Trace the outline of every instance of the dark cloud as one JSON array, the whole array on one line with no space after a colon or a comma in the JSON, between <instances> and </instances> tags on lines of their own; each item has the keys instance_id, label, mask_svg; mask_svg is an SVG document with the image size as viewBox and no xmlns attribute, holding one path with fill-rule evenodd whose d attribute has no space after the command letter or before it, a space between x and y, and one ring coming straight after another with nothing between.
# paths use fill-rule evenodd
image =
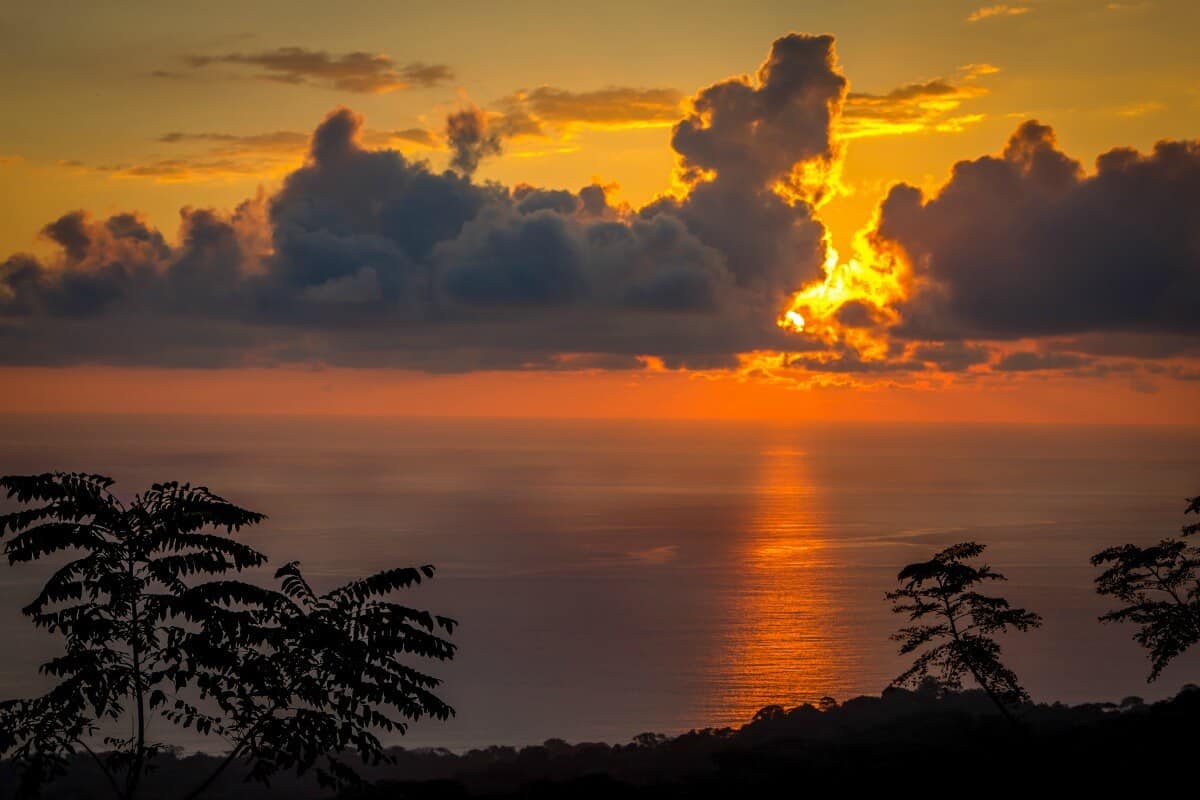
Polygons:
<instances>
[{"instance_id":1,"label":"dark cloud","mask_svg":"<svg viewBox=\"0 0 1200 800\"><path fill-rule=\"evenodd\" d=\"M445 130L445 138L451 150L451 166L466 175L473 174L484 157L500 155L502 147L503 128L492 123L484 111L478 108L472 107L449 114L446 119Z\"/></svg>"},{"instance_id":2,"label":"dark cloud","mask_svg":"<svg viewBox=\"0 0 1200 800\"><path fill-rule=\"evenodd\" d=\"M911 350L911 357L918 361L932 364L942 371L951 372L963 371L975 366L987 363L990 353L987 347L971 345L963 342L922 343Z\"/></svg>"},{"instance_id":3,"label":"dark cloud","mask_svg":"<svg viewBox=\"0 0 1200 800\"><path fill-rule=\"evenodd\" d=\"M827 353L798 355L787 358L786 364L788 368L812 372L849 375L882 375L920 372L926 370L927 366L921 360L900 358L886 359L864 359L859 351L853 348L841 347Z\"/></svg>"},{"instance_id":4,"label":"dark cloud","mask_svg":"<svg viewBox=\"0 0 1200 800\"><path fill-rule=\"evenodd\" d=\"M86 257L90 247L91 240L87 233L84 222L85 212L77 211L65 215L53 222L46 225L42 230L42 234L60 245L68 260L75 262L80 262Z\"/></svg>"},{"instance_id":5,"label":"dark cloud","mask_svg":"<svg viewBox=\"0 0 1200 800\"><path fill-rule=\"evenodd\" d=\"M415 87L432 87L453 80L453 73L447 65L418 62L398 64L389 56L358 51L339 54L291 46L261 52L190 56L187 61L194 67L201 68L214 64L227 64L255 67L261 70L260 77L288 84L321 86L349 92L379 94Z\"/></svg>"},{"instance_id":6,"label":"dark cloud","mask_svg":"<svg viewBox=\"0 0 1200 800\"><path fill-rule=\"evenodd\" d=\"M861 300L850 300L840 305L836 313L836 319L841 326L852 328L870 328L878 326L884 319L879 309L871 304Z\"/></svg>"},{"instance_id":7,"label":"dark cloud","mask_svg":"<svg viewBox=\"0 0 1200 800\"><path fill-rule=\"evenodd\" d=\"M249 248L242 246L236 223L239 212L227 217L205 209L181 211L181 245L171 249L160 234L134 215L117 214L104 221L94 220L82 212L72 212L46 227L46 233L63 247L63 262L52 270L31 257L16 255L0 265L0 314L8 324L23 318L30 328L42 331L43 344L62 341L59 320L103 319L89 335L107 341L113 317L123 317L121 324L197 309L205 313L233 311L230 300L238 295L241 276L249 265ZM21 336L21 332L11 325L4 330L8 336ZM102 346L99 342L78 343L81 349ZM71 351L58 354L54 360L73 358Z\"/></svg>"},{"instance_id":8,"label":"dark cloud","mask_svg":"<svg viewBox=\"0 0 1200 800\"><path fill-rule=\"evenodd\" d=\"M867 375L983 371L999 340L1039 339L994 364L997 371L1051 370L1094 375L1112 359L1195 354L1197 274L1200 155L1196 143L1162 143L1148 156L1121 149L1103 155L1091 177L1057 148L1048 127L1024 124L1000 156L959 163L947 185L932 199L901 184L883 202L873 240L884 253L902 253L913 266L913 292L888 306L880 294L846 302L835 311L839 337L785 331L775 323L798 288L823 276L826 232L813 213L826 175L840 159L836 130L848 87L837 67L832 37L791 35L777 41L756 75L722 81L699 91L672 131L683 191L636 209L611 204L602 185L575 191L474 181L472 171L522 125L578 116L577 99L548 93L526 100L528 119L469 108L449 116L445 131L456 169L443 172L388 148L395 139L432 143L429 131L367 131L357 113L336 108L301 145L299 134L167 133L161 146L201 148L214 161L272 152L292 160L278 192L251 199L232 211L185 207L174 244L133 213L95 219L75 211L48 224L42 233L59 251L47 261L18 253L0 264L0 358L10 363L230 364L331 363L355 366L394 365L433 371L628 367L654 356L669 367L726 368L750 351L783 351L786 370ZM953 95L937 85L921 83L887 95L893 105ZM615 120L606 98L590 97L596 120Z\"/></svg>"},{"instance_id":9,"label":"dark cloud","mask_svg":"<svg viewBox=\"0 0 1200 800\"><path fill-rule=\"evenodd\" d=\"M1162 359L1183 356L1200 356L1200 337L1193 335L1134 332L1098 332L1057 339L1053 342L1057 350L1097 356L1107 356L1146 359Z\"/></svg>"},{"instance_id":10,"label":"dark cloud","mask_svg":"<svg viewBox=\"0 0 1200 800\"><path fill-rule=\"evenodd\" d=\"M466 222L488 205L507 201L502 189L472 184L467 178L448 173L436 174L420 163L408 162L398 151L365 149L360 142L362 118L345 108L331 113L313 134L309 163L289 175L270 205L270 220L276 255L272 277L284 285L275 289L289 297L296 288L318 292L308 298L323 296L320 287L331 281L357 280L360 288L367 285L372 274L379 285L379 297L409 309L431 290L428 266L423 264L437 243L457 236ZM342 284L341 295L350 287Z\"/></svg>"},{"instance_id":11,"label":"dark cloud","mask_svg":"<svg viewBox=\"0 0 1200 800\"><path fill-rule=\"evenodd\" d=\"M791 35L777 40L755 79L731 79L703 89L692 101L693 111L675 127L671 144L680 155L684 178L692 185L684 200L663 200L642 210L643 216L665 213L677 215L706 244L724 253L738 285L765 293L769 306L778 309L785 296L803 283L819 276L824 254L824 227L815 220L799 167L803 164L819 168L836 157L831 125L842 104L847 84L836 65L832 36ZM778 188L791 190L787 199Z\"/></svg>"},{"instance_id":12,"label":"dark cloud","mask_svg":"<svg viewBox=\"0 0 1200 800\"><path fill-rule=\"evenodd\" d=\"M390 364L439 371L486 368L597 368L655 356L670 366L731 367L742 352L807 342L775 325L780 299L796 280L819 271L822 231L803 198L783 199L771 187L792 169L781 154L775 173L740 163L737 148L725 148L720 171L694 186L691 196L631 213L610 206L603 186L571 191L474 183L468 173L491 146L491 120L476 109L450 117L448 138L459 151L458 172L438 172L395 151L368 147L359 115L338 108L312 134L305 164L287 175L278 194L247 203L229 215L208 209L185 209L177 247L127 214L101 222L71 214L46 229L63 250L58 263L43 264L28 256L12 256L0 270L0 334L11 357L38 363L74 362L208 364L319 361L352 365ZM779 42L755 90L763 128L807 115L825 120L843 85L834 71L829 39L790 39ZM163 143L238 148L290 146L293 138L279 133L252 142L235 135L174 133ZM812 124L785 145L797 158L824 158L830 152L829 127ZM106 334L75 346L91 325L102 326ZM737 185L737 177L758 174L758 185Z\"/></svg>"},{"instance_id":13,"label":"dark cloud","mask_svg":"<svg viewBox=\"0 0 1200 800\"><path fill-rule=\"evenodd\" d=\"M717 173L717 180L760 188L790 175L797 164L815 159L832 159L831 123L843 104L847 83L836 67L833 37L793 34L776 41L766 62L761 66L754 81L743 78L727 80L702 90L692 101L693 112L675 127L671 145L682 157L683 165L697 177L709 171Z\"/></svg>"},{"instance_id":14,"label":"dark cloud","mask_svg":"<svg viewBox=\"0 0 1200 800\"><path fill-rule=\"evenodd\" d=\"M1002 155L957 163L948 182L935 196L926 199L918 189L902 184L892 189L883 203L875 239L882 245L903 249L918 280L918 290L897 308L903 317L896 333L922 339L1003 339L1102 332L1200 336L1194 300L1200 288L1200 142L1160 142L1149 155L1122 148L1099 156L1095 175L1085 176L1079 164L1058 150L1052 130L1035 122L1027 122L1011 137Z\"/></svg>"},{"instance_id":15,"label":"dark cloud","mask_svg":"<svg viewBox=\"0 0 1200 800\"><path fill-rule=\"evenodd\" d=\"M1092 360L1079 355L1069 353L1022 351L1017 351L1004 356L993 366L994 370L1004 372L1023 372L1068 369L1075 369L1088 365Z\"/></svg>"}]
</instances>

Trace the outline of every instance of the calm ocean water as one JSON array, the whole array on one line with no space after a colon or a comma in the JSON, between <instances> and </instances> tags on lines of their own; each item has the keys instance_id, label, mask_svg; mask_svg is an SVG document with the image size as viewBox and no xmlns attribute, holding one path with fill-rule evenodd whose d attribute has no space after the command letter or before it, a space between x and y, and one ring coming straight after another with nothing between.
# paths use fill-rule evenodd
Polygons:
<instances>
[{"instance_id":1,"label":"calm ocean water","mask_svg":"<svg viewBox=\"0 0 1200 800\"><path fill-rule=\"evenodd\" d=\"M1093 591L1088 555L1115 542L1153 540L1178 531L1184 498L1200 491L1200 429L917 425L760 425L740 423L57 417L0 420L0 471L85 470L111 474L128 495L159 479L197 482L271 518L244 537L277 563L297 558L323 587L388 566L434 562L440 573L405 600L460 619L459 659L436 669L459 713L450 723L420 722L399 744L455 747L549 739L622 741L637 733L741 723L763 705L879 692L902 667L888 636L897 623L883 599L899 567L952 542L973 539L988 544L991 564L1009 575L1008 597L1044 615L1044 628L1004 644L1011 663L1037 699L1070 701L1163 696L1200 679L1200 651L1177 661L1155 685L1146 685L1147 663L1127 630L1096 623L1105 606ZM34 570L0 567L0 698L37 691L36 663L53 651L54 640L28 626L17 610L37 591Z\"/></svg>"}]
</instances>

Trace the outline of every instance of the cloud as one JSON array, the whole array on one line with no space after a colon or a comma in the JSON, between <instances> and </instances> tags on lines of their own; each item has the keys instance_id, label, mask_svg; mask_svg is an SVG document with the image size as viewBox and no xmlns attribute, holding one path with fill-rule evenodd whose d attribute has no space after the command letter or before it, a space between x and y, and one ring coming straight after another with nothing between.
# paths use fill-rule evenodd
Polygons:
<instances>
[{"instance_id":1,"label":"cloud","mask_svg":"<svg viewBox=\"0 0 1200 800\"><path fill-rule=\"evenodd\" d=\"M508 124L513 134L544 135L547 126L562 129L585 128L619 129L673 126L679 119L684 95L676 89L660 88L612 87L591 91L575 92L556 87L543 85L531 90L519 90L496 104L503 114L511 120Z\"/></svg>"},{"instance_id":2,"label":"cloud","mask_svg":"<svg viewBox=\"0 0 1200 800\"><path fill-rule=\"evenodd\" d=\"M967 22L974 23L990 19L1004 17L1023 15L1029 12L1031 8L1027 6L1002 4L997 4L991 6L981 7L971 12L966 19Z\"/></svg>"},{"instance_id":3,"label":"cloud","mask_svg":"<svg viewBox=\"0 0 1200 800\"><path fill-rule=\"evenodd\" d=\"M447 134L461 155L458 172L438 172L395 151L368 146L362 117L343 107L329 114L310 137L307 156L272 197L260 196L229 213L185 208L177 246L132 215L95 220L80 213L53 222L46 232L61 250L49 263L17 254L0 265L0 355L20 363L275 364L395 365L431 371L510 368L577 369L628 367L653 361L669 368L736 368L741 352L819 347L774 323L790 288L820 272L824 233L794 174L835 158L831 125L845 90L829 37L788 36L776 42L759 73L702 89L673 135L690 191L635 211L611 207L604 187L592 185L577 192L473 182L468 172L491 140L493 120L473 108L452 119ZM163 145L196 144L221 148L291 147L292 137L173 133Z\"/></svg>"},{"instance_id":4,"label":"cloud","mask_svg":"<svg viewBox=\"0 0 1200 800\"><path fill-rule=\"evenodd\" d=\"M1147 101L1136 103L1123 106L1116 109L1116 114L1123 117L1140 117L1160 112L1166 110L1166 105L1160 102L1154 101Z\"/></svg>"},{"instance_id":5,"label":"cloud","mask_svg":"<svg viewBox=\"0 0 1200 800\"><path fill-rule=\"evenodd\" d=\"M143 179L167 183L224 181L280 177L302 163L308 151L310 134L296 131L280 131L251 134L173 131L161 135L154 141L179 154L165 155L161 150L140 162L90 165L76 161L60 162L60 166L104 174L123 179ZM438 135L424 127L392 130L363 130L360 138L365 145L382 148L404 146L408 149L442 149L444 144Z\"/></svg>"},{"instance_id":6,"label":"cloud","mask_svg":"<svg viewBox=\"0 0 1200 800\"><path fill-rule=\"evenodd\" d=\"M156 142L193 173L202 163L280 164L281 187L228 211L191 207L181 210L179 235L170 240L134 213L95 218L76 210L46 224L42 235L57 248L49 259L16 253L0 264L0 363L205 365L298 363L402 367L440 372L480 369L611 369L653 364L670 368L733 369L790 380L849 382L868 375L899 382L927 382L953 372L970 381L991 373L1117 374L1153 359L1164 366L1155 379L1187 374L1200 350L1200 324L1188 302L1200 294L1200 142L1161 142L1147 155L1119 147L1101 156L1092 175L1059 149L1050 128L1031 121L1018 128L1001 153L958 163L944 187L930 195L904 183L890 188L855 260L838 260L816 210L836 185L848 120L946 125L960 104L983 93L974 82L993 71L982 64L963 67L958 78L909 83L884 94L849 93L830 36L789 35L776 40L759 70L702 87L683 106L669 136L678 161L677 191L637 208L613 204L600 184L572 190L476 181L472 172L508 138L553 124L625 125L633 116L589 93L524 95L524 115L467 107L448 116L445 131L366 129L363 117L344 107L330 112L311 134L168 131ZM444 172L389 147L397 141L449 147L455 168ZM789 307L808 319L803 332L777 323ZM169 159L148 158L138 169L170 171Z\"/></svg>"},{"instance_id":7,"label":"cloud","mask_svg":"<svg viewBox=\"0 0 1200 800\"><path fill-rule=\"evenodd\" d=\"M777 40L754 78L739 77L703 89L691 100L692 111L674 127L671 144L679 155L681 179L690 189L684 200L664 199L642 210L641 214L674 213L708 245L723 253L739 285L765 292L778 311L787 293L819 275L824 256L824 227L814 218L813 207L828 184L822 179L840 157L832 128L844 100L847 83L837 67L832 37L791 35ZM814 174L818 176L815 188L809 182Z\"/></svg>"},{"instance_id":8,"label":"cloud","mask_svg":"<svg viewBox=\"0 0 1200 800\"><path fill-rule=\"evenodd\" d=\"M787 358L785 365L789 369L838 375L888 375L918 373L927 370L926 364L919 360L902 358L884 359L866 359L856 350L851 347L818 354L793 355Z\"/></svg>"},{"instance_id":9,"label":"cloud","mask_svg":"<svg viewBox=\"0 0 1200 800\"><path fill-rule=\"evenodd\" d=\"M959 68L959 72L963 80L972 81L984 77L1000 73L1002 70L997 66L987 63L973 63L964 65Z\"/></svg>"},{"instance_id":10,"label":"cloud","mask_svg":"<svg viewBox=\"0 0 1200 800\"><path fill-rule=\"evenodd\" d=\"M841 112L848 81L836 70L832 36L790 36L777 40L770 55L753 80L744 77L727 80L704 89L692 101L692 112L676 125L671 144L680 155L687 178L698 182L706 171L717 174L713 183L737 183L757 187L788 178L798 163L816 159L833 159L832 121Z\"/></svg>"},{"instance_id":11,"label":"cloud","mask_svg":"<svg viewBox=\"0 0 1200 800\"><path fill-rule=\"evenodd\" d=\"M968 344L958 341L939 343L924 343L912 348L911 356L914 360L932 364L942 371L951 372L964 371L972 367L987 363L991 354L987 347Z\"/></svg>"},{"instance_id":12,"label":"cloud","mask_svg":"<svg viewBox=\"0 0 1200 800\"><path fill-rule=\"evenodd\" d=\"M502 149L502 137L504 132L501 126L494 124L482 110L476 107L471 107L449 114L446 119L445 130L445 138L452 152L451 166L466 175L474 173L483 158L500 154Z\"/></svg>"},{"instance_id":13,"label":"cloud","mask_svg":"<svg viewBox=\"0 0 1200 800\"><path fill-rule=\"evenodd\" d=\"M956 132L964 126L981 120L983 115L948 116L965 102L987 94L987 89L972 82L977 77L992 73L981 70L984 65L969 65L965 84L955 84L943 78L903 85L883 95L851 92L847 97L839 131L844 138L852 138L913 133L928 131Z\"/></svg>"},{"instance_id":14,"label":"cloud","mask_svg":"<svg viewBox=\"0 0 1200 800\"><path fill-rule=\"evenodd\" d=\"M283 131L260 134L242 135L206 132L192 133L175 131L164 134L156 140L161 143L175 144L184 143L201 143L217 147L216 154L230 154L248 152L280 151L291 153L306 146L308 141L308 135L299 132Z\"/></svg>"},{"instance_id":15,"label":"cloud","mask_svg":"<svg viewBox=\"0 0 1200 800\"><path fill-rule=\"evenodd\" d=\"M895 331L900 335L928 339L1004 339L1103 332L1198 337L1200 325L1192 299L1200 295L1200 170L1200 141L1160 141L1148 155L1123 147L1101 154L1091 176L1058 148L1052 129L1030 120L1017 128L1001 155L956 163L949 181L932 198L904 183L893 188L882 204L874 240L882 248L897 248L910 264L916 288L897 308L902 319Z\"/></svg>"},{"instance_id":16,"label":"cloud","mask_svg":"<svg viewBox=\"0 0 1200 800\"><path fill-rule=\"evenodd\" d=\"M424 128L407 128L388 131L383 134L390 140L397 140L433 150L441 146L439 141L433 132ZM364 135L364 142L370 144L373 138L372 132L368 131Z\"/></svg>"},{"instance_id":17,"label":"cloud","mask_svg":"<svg viewBox=\"0 0 1200 800\"><path fill-rule=\"evenodd\" d=\"M218 64L255 67L259 69L258 77L292 85L310 85L357 93L380 94L411 88L428 88L440 85L453 79L453 72L448 66L417 61L399 65L389 56L358 51L336 54L293 46L253 53L229 53L221 55L197 55L188 57L187 62L196 69Z\"/></svg>"},{"instance_id":18,"label":"cloud","mask_svg":"<svg viewBox=\"0 0 1200 800\"><path fill-rule=\"evenodd\" d=\"M1091 359L1079 355L1067 353L1023 351L1017 351L1003 356L992 368L1001 372L1024 372L1069 369L1075 369L1091 364Z\"/></svg>"},{"instance_id":19,"label":"cloud","mask_svg":"<svg viewBox=\"0 0 1200 800\"><path fill-rule=\"evenodd\" d=\"M531 90L520 90L498 100L487 110L472 106L449 115L443 136L452 150L452 166L460 171L473 172L484 157L500 154L506 141L519 138L557 139L569 151L576 149L568 144L580 130L624 130L671 127L681 118L683 95L675 89L619 87L580 92L544 85ZM547 150L521 151L517 155L542 154Z\"/></svg>"}]
</instances>

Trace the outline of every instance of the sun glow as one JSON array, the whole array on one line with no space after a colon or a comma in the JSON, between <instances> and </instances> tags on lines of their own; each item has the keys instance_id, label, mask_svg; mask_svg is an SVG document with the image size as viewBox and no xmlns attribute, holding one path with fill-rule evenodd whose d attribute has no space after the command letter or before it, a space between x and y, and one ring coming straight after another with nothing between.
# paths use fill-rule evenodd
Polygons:
<instances>
[{"instance_id":1,"label":"sun glow","mask_svg":"<svg viewBox=\"0 0 1200 800\"><path fill-rule=\"evenodd\" d=\"M830 578L830 564L836 563L830 551L826 489L812 476L804 449L788 442L761 452L756 484L749 491L754 500L743 525L736 531L737 557L747 567L739 572L736 607L730 618L738 622L730 628L712 666L718 688L705 709L709 718L724 724L741 724L764 706L775 702L790 706L805 702L816 703L823 694L842 696L849 690L846 678L860 668L857 654L845 644L853 635L852 623L847 622L842 593Z\"/></svg>"},{"instance_id":2,"label":"sun glow","mask_svg":"<svg viewBox=\"0 0 1200 800\"><path fill-rule=\"evenodd\" d=\"M828 344L847 344L854 347L864 358L884 358L888 347L882 330L895 319L894 305L908 295L909 270L899 253L879 250L874 245L868 233L872 225L857 234L854 241L855 256L843 262L827 233L823 280L809 285L794 294L787 308L777 322L783 328L815 336Z\"/></svg>"},{"instance_id":3,"label":"sun glow","mask_svg":"<svg viewBox=\"0 0 1200 800\"><path fill-rule=\"evenodd\" d=\"M803 332L805 325L805 319L801 314L794 310L787 310L780 322L780 326L794 330L798 332Z\"/></svg>"}]
</instances>

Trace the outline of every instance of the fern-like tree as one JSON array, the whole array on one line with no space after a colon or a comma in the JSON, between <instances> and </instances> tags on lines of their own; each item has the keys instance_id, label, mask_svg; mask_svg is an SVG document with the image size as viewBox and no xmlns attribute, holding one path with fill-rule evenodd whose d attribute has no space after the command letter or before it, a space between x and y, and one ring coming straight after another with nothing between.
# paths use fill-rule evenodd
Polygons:
<instances>
[{"instance_id":1,"label":"fern-like tree","mask_svg":"<svg viewBox=\"0 0 1200 800\"><path fill-rule=\"evenodd\" d=\"M1005 598L980 594L976 588L983 583L1006 580L1004 576L985 565L975 566L968 562L982 554L986 546L971 542L954 545L938 553L931 560L907 565L897 576L902 587L887 594L895 613L906 615L913 624L901 628L891 639L900 642L900 654L918 653L912 666L893 681L894 685L919 686L930 677L946 688L960 689L966 676L970 676L1009 721L1016 722L1012 708L1030 699L1014 672L1001 662L1001 646L994 637L1009 630L1026 631L1041 626L1041 616L1021 608L1012 607Z\"/></svg>"},{"instance_id":2,"label":"fern-like tree","mask_svg":"<svg viewBox=\"0 0 1200 800\"><path fill-rule=\"evenodd\" d=\"M1182 538L1166 538L1148 548L1130 544L1105 549L1092 557L1092 565L1105 568L1095 580L1097 593L1117 599L1123 605L1099 617L1104 622L1133 623L1139 627L1133 638L1148 650L1151 666L1148 682L1154 681L1172 660L1200 640L1200 545L1186 538L1200 531L1200 522L1182 526ZM1200 514L1200 495L1187 501L1185 512Z\"/></svg>"},{"instance_id":3,"label":"fern-like tree","mask_svg":"<svg viewBox=\"0 0 1200 800\"><path fill-rule=\"evenodd\" d=\"M455 647L440 634L451 634L455 621L396 604L390 594L433 576L433 567L387 570L320 595L313 591L294 562L277 571L281 591L230 578L231 574L265 564L265 556L230 536L265 517L234 505L205 488L175 483L156 484L126 504L110 491L113 481L102 475L53 473L0 478L0 487L26 508L0 516L0 533L10 565L54 557L57 568L24 612L37 626L64 637L65 651L41 667L56 683L44 696L0 702L0 753L22 765L22 786L31 793L64 770L77 753L91 758L119 799L134 799L164 744L150 735L163 722L225 737L233 749L198 786L179 790L180 798L197 798L229 767L244 767L247 778L264 782L279 769L314 770L323 785L337 787L357 781L357 774L339 755L351 751L370 764L385 758L378 731L404 731L409 721L428 716L445 719L454 711L433 693L440 681L403 663L407 655L443 660L453 657Z\"/></svg>"}]
</instances>

